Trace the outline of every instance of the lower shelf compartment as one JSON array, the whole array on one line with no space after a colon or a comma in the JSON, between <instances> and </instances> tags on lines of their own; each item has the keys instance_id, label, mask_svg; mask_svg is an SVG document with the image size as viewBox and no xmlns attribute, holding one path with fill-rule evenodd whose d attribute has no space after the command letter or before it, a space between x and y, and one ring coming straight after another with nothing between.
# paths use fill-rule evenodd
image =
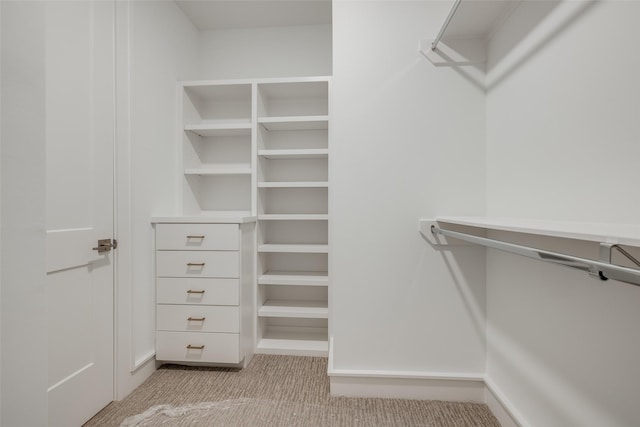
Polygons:
<instances>
[{"instance_id":1,"label":"lower shelf compartment","mask_svg":"<svg viewBox=\"0 0 640 427\"><path fill-rule=\"evenodd\" d=\"M301 318L318 319L328 319L328 309L326 301L298 301L276 300L268 300L259 308L258 313L259 317Z\"/></svg>"},{"instance_id":2,"label":"lower shelf compartment","mask_svg":"<svg viewBox=\"0 0 640 427\"><path fill-rule=\"evenodd\" d=\"M324 357L328 356L328 333L326 328L289 328L272 327L267 329L263 336L259 341L255 351L258 354L269 354L288 355L307 356Z\"/></svg>"},{"instance_id":3,"label":"lower shelf compartment","mask_svg":"<svg viewBox=\"0 0 640 427\"><path fill-rule=\"evenodd\" d=\"M259 276L258 284L267 285L284 285L307 286L328 286L328 274L326 271L322 272L297 272L275 271L268 271Z\"/></svg>"}]
</instances>

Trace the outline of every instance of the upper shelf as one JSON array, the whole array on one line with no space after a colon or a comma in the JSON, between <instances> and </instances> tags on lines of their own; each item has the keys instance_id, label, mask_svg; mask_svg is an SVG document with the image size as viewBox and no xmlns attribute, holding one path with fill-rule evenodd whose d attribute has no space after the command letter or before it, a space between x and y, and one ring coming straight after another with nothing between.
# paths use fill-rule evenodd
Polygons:
<instances>
[{"instance_id":1,"label":"upper shelf","mask_svg":"<svg viewBox=\"0 0 640 427\"><path fill-rule=\"evenodd\" d=\"M250 120L245 121L223 121L213 122L191 123L185 124L184 131L189 131L203 137L214 136L227 136L250 135L252 126Z\"/></svg>"},{"instance_id":2,"label":"upper shelf","mask_svg":"<svg viewBox=\"0 0 640 427\"><path fill-rule=\"evenodd\" d=\"M258 123L260 124L267 130L271 131L284 130L324 130L328 128L328 115L317 115L315 116L291 116L269 117L258 117Z\"/></svg>"},{"instance_id":3,"label":"upper shelf","mask_svg":"<svg viewBox=\"0 0 640 427\"><path fill-rule=\"evenodd\" d=\"M436 65L470 65L486 62L486 42L497 28L502 24L521 0L496 0L490 1L456 0L452 7L439 32L434 39L422 40L420 46L420 52Z\"/></svg>"},{"instance_id":4,"label":"upper shelf","mask_svg":"<svg viewBox=\"0 0 640 427\"><path fill-rule=\"evenodd\" d=\"M328 158L328 149L258 149L258 155L269 159L296 159L319 158Z\"/></svg>"},{"instance_id":5,"label":"upper shelf","mask_svg":"<svg viewBox=\"0 0 640 427\"><path fill-rule=\"evenodd\" d=\"M615 243L640 247L640 225L634 224L618 224L557 221L547 221L526 219L479 217L454 217L445 216L436 218L437 222L489 229L531 234L572 239L605 243Z\"/></svg>"},{"instance_id":6,"label":"upper shelf","mask_svg":"<svg viewBox=\"0 0 640 427\"><path fill-rule=\"evenodd\" d=\"M218 212L205 215L167 216L156 216L151 218L151 222L154 224L163 223L172 224L181 223L179 224L202 223L210 224L225 223L239 224L256 222L257 218L247 213L230 213Z\"/></svg>"}]
</instances>

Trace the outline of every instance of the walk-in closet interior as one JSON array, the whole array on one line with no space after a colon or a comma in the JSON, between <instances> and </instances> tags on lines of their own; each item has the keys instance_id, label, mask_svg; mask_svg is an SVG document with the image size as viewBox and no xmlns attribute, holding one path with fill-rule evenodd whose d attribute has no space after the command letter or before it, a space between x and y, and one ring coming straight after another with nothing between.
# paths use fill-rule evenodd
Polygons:
<instances>
[{"instance_id":1,"label":"walk-in closet interior","mask_svg":"<svg viewBox=\"0 0 640 427\"><path fill-rule=\"evenodd\" d=\"M485 403L501 426L640 426L640 345L636 326L640 320L640 200L638 194L640 147L640 0L453 0L61 1L31 2L0 0L1 40L0 426L80 426L111 402L123 400L164 364L244 370L264 355L324 358L331 396Z\"/></svg>"}]
</instances>

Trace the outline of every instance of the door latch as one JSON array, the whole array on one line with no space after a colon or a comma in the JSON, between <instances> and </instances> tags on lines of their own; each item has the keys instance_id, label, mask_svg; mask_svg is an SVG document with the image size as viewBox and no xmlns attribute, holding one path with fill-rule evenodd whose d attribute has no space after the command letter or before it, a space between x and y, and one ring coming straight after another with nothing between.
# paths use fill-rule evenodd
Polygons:
<instances>
[{"instance_id":1,"label":"door latch","mask_svg":"<svg viewBox=\"0 0 640 427\"><path fill-rule=\"evenodd\" d=\"M101 239L99 240L98 241L98 246L91 249L99 251L98 252L98 254L101 254L109 252L113 249L117 249L117 241L114 239Z\"/></svg>"}]
</instances>

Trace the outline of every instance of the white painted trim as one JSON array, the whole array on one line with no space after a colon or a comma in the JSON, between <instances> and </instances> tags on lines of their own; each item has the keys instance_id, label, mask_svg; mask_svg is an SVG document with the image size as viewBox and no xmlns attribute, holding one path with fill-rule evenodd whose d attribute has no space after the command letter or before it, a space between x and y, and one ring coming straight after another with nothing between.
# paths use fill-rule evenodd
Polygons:
<instances>
[{"instance_id":1,"label":"white painted trim","mask_svg":"<svg viewBox=\"0 0 640 427\"><path fill-rule=\"evenodd\" d=\"M502 427L530 427L523 417L490 378L482 374L464 373L439 373L416 371L335 369L333 350L334 349L333 336L329 341L329 349L327 373L330 378L330 395L335 396L393 398L428 400L465 401L485 403L497 419Z\"/></svg>"},{"instance_id":2,"label":"white painted trim","mask_svg":"<svg viewBox=\"0 0 640 427\"><path fill-rule=\"evenodd\" d=\"M309 77L302 77L294 78L296 77L274 78L258 78L236 79L212 80L201 80L183 81L178 83L180 87L201 86L215 85L250 84L281 83L295 83L318 82L326 82L331 80L331 76L311 76Z\"/></svg>"},{"instance_id":3,"label":"white painted trim","mask_svg":"<svg viewBox=\"0 0 640 427\"><path fill-rule=\"evenodd\" d=\"M436 378L432 375L427 376L418 374L412 378L407 375L403 377L396 377L392 375L385 376L380 375L376 377L364 376L330 375L330 392L332 396L362 397L371 398L394 398L403 399L426 400L465 401L484 403L484 392L485 388L482 380L477 380L442 378Z\"/></svg>"},{"instance_id":4,"label":"white painted trim","mask_svg":"<svg viewBox=\"0 0 640 427\"><path fill-rule=\"evenodd\" d=\"M333 347L333 337L329 342L328 368L327 372L330 379L330 393L334 396L365 397L460 401L484 402L485 394L484 375L471 373L438 373L419 371L376 370L342 369L336 369L334 364Z\"/></svg>"},{"instance_id":5,"label":"white painted trim","mask_svg":"<svg viewBox=\"0 0 640 427\"><path fill-rule=\"evenodd\" d=\"M328 366L328 374L330 378L330 395L337 396L372 398L385 398L456 401L485 403L497 419L502 427L531 427L504 395L491 381L481 375L449 373L432 373L416 371L355 370L335 369L333 365L333 354L330 347Z\"/></svg>"},{"instance_id":6,"label":"white painted trim","mask_svg":"<svg viewBox=\"0 0 640 427\"><path fill-rule=\"evenodd\" d=\"M509 400L500 390L494 382L489 378L485 376L484 380L485 388L485 402L491 411L498 420L502 427L530 427L530 424L526 422L520 413Z\"/></svg>"},{"instance_id":7,"label":"white painted trim","mask_svg":"<svg viewBox=\"0 0 640 427\"><path fill-rule=\"evenodd\" d=\"M374 370L361 370L335 369L335 368L328 372L329 377L370 378L401 379L424 380L466 381L483 383L484 377L480 374L462 373L438 373L419 371Z\"/></svg>"},{"instance_id":8,"label":"white painted trim","mask_svg":"<svg viewBox=\"0 0 640 427\"><path fill-rule=\"evenodd\" d=\"M138 358L137 358L131 371L131 373L132 373L136 371L145 365L150 361L155 360L155 356L156 354L155 349L151 349L144 355Z\"/></svg>"}]
</instances>

